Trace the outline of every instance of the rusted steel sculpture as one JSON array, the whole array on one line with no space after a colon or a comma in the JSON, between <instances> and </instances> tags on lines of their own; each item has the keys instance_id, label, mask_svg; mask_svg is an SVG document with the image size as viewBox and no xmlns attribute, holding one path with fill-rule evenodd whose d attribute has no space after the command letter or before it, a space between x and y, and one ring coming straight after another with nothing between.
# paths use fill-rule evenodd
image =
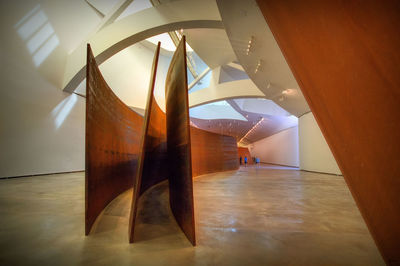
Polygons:
<instances>
[{"instance_id":1,"label":"rusted steel sculpture","mask_svg":"<svg viewBox=\"0 0 400 266\"><path fill-rule=\"evenodd\" d=\"M232 137L220 135L195 128L191 128L189 119L186 63L185 38L183 38L174 55L167 75L166 90L166 115L157 104L154 97L154 90L160 46L158 45L154 58L149 88L145 120L120 101L112 92L101 75L89 46L88 47L87 82L86 141L86 235L88 234L96 218L111 200L134 185L129 226L129 241L134 242L135 223L140 196L149 188L167 179L169 183L170 204L172 212L178 224L191 243L196 245L193 202L193 187L192 178L197 175L228 170L238 169L236 140Z\"/></svg>"},{"instance_id":2,"label":"rusted steel sculpture","mask_svg":"<svg viewBox=\"0 0 400 266\"><path fill-rule=\"evenodd\" d=\"M134 240L135 221L137 214L137 210L140 196L149 188L168 178L167 171L167 154L166 131L166 117L155 101L154 95L154 91L160 47L160 43L158 43L153 62L150 81L147 103L142 132L142 139L140 147L139 155L138 170L136 176L136 182L133 194L129 225L129 241L131 244Z\"/></svg>"},{"instance_id":3,"label":"rusted steel sculpture","mask_svg":"<svg viewBox=\"0 0 400 266\"><path fill-rule=\"evenodd\" d=\"M172 166L170 163L171 159L176 157L176 147L167 150L166 123L166 114L161 111L154 98L154 87L157 69L157 65L159 50L158 46L154 58L151 80L142 135L143 138L139 156L138 170L136 180L136 184L133 195L129 229L129 239L131 243L134 242L134 236L138 207L141 196L146 190L164 180L176 176L190 180L195 176L208 173L237 169L238 165L236 158L237 156L237 148L235 139L233 137L220 135L192 127L191 126L190 131L193 136L189 146L192 150L192 157L193 171L192 175L185 172L183 177L182 172L169 174L168 168ZM187 97L187 92L180 90L175 90L170 93L169 99L177 99L181 104L174 104L181 108L175 111L180 112L187 115L187 107L180 105L184 102L182 97ZM178 161L174 162L174 169L178 169L184 164L191 164L185 154ZM181 194L179 186L173 193L170 189L170 198L175 197L172 193ZM186 72L173 74L178 76L184 80ZM173 136L169 140L179 141L174 138L180 136L172 132ZM184 83L181 82L178 89L185 88ZM188 239L194 244L194 236ZM183 125L189 125L188 120L185 120ZM190 234L194 234L194 227L190 230ZM185 194L188 188L184 187L183 191ZM169 122L176 122L173 117ZM171 201L171 206L178 203ZM179 49L184 49L182 44ZM179 56L176 60L182 60ZM179 216L183 215L179 212Z\"/></svg>"},{"instance_id":4,"label":"rusted steel sculpture","mask_svg":"<svg viewBox=\"0 0 400 266\"><path fill-rule=\"evenodd\" d=\"M329 145L360 210L387 264L400 265L400 123L398 118L400 102L400 33L400 6L397 0L377 1L349 1L287 0L257 0L258 4L288 63Z\"/></svg>"},{"instance_id":5,"label":"rusted steel sculpture","mask_svg":"<svg viewBox=\"0 0 400 266\"><path fill-rule=\"evenodd\" d=\"M191 126L191 140L192 162L192 169L193 177L200 175L217 172L232 170L238 169L239 164L238 159L238 152L235 138L206 131Z\"/></svg>"},{"instance_id":6,"label":"rusted steel sculpture","mask_svg":"<svg viewBox=\"0 0 400 266\"><path fill-rule=\"evenodd\" d=\"M88 235L97 217L107 204L122 192L132 187L137 167L137 162L139 150L139 145L142 121L142 117L133 111L121 101L117 97L108 86L102 76L91 51L90 44L87 48L86 115L86 125L85 184L85 234Z\"/></svg>"},{"instance_id":7,"label":"rusted steel sculpture","mask_svg":"<svg viewBox=\"0 0 400 266\"><path fill-rule=\"evenodd\" d=\"M178 224L192 244L196 245L195 232L195 227L193 197L192 164L191 151L190 125L188 97L186 56L186 48L185 37L184 35L174 54L167 74L165 91L166 99L167 146L168 152L168 170L170 197L170 206Z\"/></svg>"}]
</instances>

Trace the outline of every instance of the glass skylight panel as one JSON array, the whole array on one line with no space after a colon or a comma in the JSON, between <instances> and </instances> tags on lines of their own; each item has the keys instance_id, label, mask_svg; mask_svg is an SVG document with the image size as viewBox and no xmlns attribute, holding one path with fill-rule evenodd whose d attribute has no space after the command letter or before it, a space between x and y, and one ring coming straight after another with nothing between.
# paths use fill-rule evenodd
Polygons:
<instances>
[{"instance_id":1,"label":"glass skylight panel","mask_svg":"<svg viewBox=\"0 0 400 266\"><path fill-rule=\"evenodd\" d=\"M230 104L225 101L218 101L220 102L216 102L203 105L191 108L190 107L189 113L190 111L190 117L209 120L218 119L233 119L238 120L247 121L247 119L239 113L233 108L232 108Z\"/></svg>"},{"instance_id":2,"label":"glass skylight panel","mask_svg":"<svg viewBox=\"0 0 400 266\"><path fill-rule=\"evenodd\" d=\"M211 71L208 73L202 78L200 82L199 82L189 90L189 94L202 89L206 88L210 86L210 83L212 75L212 71ZM189 83L190 85L190 82Z\"/></svg>"}]
</instances>

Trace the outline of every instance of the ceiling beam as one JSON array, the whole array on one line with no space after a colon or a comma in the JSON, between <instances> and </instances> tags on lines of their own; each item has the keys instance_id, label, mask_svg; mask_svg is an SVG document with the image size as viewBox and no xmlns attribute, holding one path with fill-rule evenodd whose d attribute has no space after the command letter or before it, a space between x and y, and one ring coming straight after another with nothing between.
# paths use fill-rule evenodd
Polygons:
<instances>
[{"instance_id":1,"label":"ceiling beam","mask_svg":"<svg viewBox=\"0 0 400 266\"><path fill-rule=\"evenodd\" d=\"M120 20L115 22L100 30L86 41L91 44L91 46L96 57L96 60L99 65L118 52L129 46L152 36L171 31L188 28L224 28L215 1L211 0L197 1L193 0L173 2L146 9ZM64 74L64 79L62 87L65 92L72 92L82 82L85 77L86 71L86 44L82 44L72 51L68 56ZM178 9L181 12L171 12Z\"/></svg>"},{"instance_id":2,"label":"ceiling beam","mask_svg":"<svg viewBox=\"0 0 400 266\"><path fill-rule=\"evenodd\" d=\"M209 68L211 67L208 67L199 75L189 84L188 89L189 91L199 82L208 74L211 69Z\"/></svg>"}]
</instances>

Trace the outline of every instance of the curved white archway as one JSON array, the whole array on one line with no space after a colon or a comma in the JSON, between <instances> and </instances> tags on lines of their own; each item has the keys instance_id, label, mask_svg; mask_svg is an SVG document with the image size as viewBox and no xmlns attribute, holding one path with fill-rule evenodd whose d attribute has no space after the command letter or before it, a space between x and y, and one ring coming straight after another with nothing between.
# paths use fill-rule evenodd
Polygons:
<instances>
[{"instance_id":1,"label":"curved white archway","mask_svg":"<svg viewBox=\"0 0 400 266\"><path fill-rule=\"evenodd\" d=\"M155 35L174 30L192 28L223 28L223 26L216 2L212 0L205 0L201 1L179 1L161 5L141 11L111 24L100 31L86 41L90 43L98 64L100 64L121 50L133 44ZM85 77L86 73L86 43L83 43L70 53L68 58L64 75L63 90L69 92L73 91Z\"/></svg>"},{"instance_id":2,"label":"curved white archway","mask_svg":"<svg viewBox=\"0 0 400 266\"><path fill-rule=\"evenodd\" d=\"M189 106L193 107L208 103L229 99L240 98L262 98L266 97L264 93L260 90L257 87L249 78L245 80L240 80L222 83L213 85L209 87L189 94Z\"/></svg>"}]
</instances>

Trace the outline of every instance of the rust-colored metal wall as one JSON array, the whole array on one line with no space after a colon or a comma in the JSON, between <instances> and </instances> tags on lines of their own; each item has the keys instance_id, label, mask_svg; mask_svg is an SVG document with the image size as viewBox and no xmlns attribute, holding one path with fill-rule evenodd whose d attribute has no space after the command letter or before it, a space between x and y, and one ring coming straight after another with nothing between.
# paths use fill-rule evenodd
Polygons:
<instances>
[{"instance_id":1,"label":"rust-colored metal wall","mask_svg":"<svg viewBox=\"0 0 400 266\"><path fill-rule=\"evenodd\" d=\"M253 161L250 153L247 147L240 147L236 148L238 149L238 156L237 158L238 162L241 156L242 158L242 165L244 165L244 158L247 156L248 161L246 162L249 164L253 164Z\"/></svg>"},{"instance_id":2,"label":"rust-colored metal wall","mask_svg":"<svg viewBox=\"0 0 400 266\"><path fill-rule=\"evenodd\" d=\"M137 209L140 196L149 188L168 178L167 171L167 154L166 131L166 117L155 101L154 95L154 91L160 47L160 43L158 43L153 62L148 95L148 99L144 119L140 149L137 175L132 200L132 205L130 214L129 231L129 241L130 243L134 242L135 221L137 217Z\"/></svg>"},{"instance_id":3,"label":"rust-colored metal wall","mask_svg":"<svg viewBox=\"0 0 400 266\"><path fill-rule=\"evenodd\" d=\"M108 86L100 73L89 45L87 51L86 118L86 129L85 196L85 234L88 235L94 222L99 214L109 202L122 192L132 187L137 167L141 129L143 119L118 99Z\"/></svg>"},{"instance_id":4,"label":"rust-colored metal wall","mask_svg":"<svg viewBox=\"0 0 400 266\"><path fill-rule=\"evenodd\" d=\"M238 169L239 165L236 140L232 137L209 132L193 127L191 127L191 140L192 162L192 169L193 177L200 175L216 172Z\"/></svg>"},{"instance_id":5,"label":"rust-colored metal wall","mask_svg":"<svg viewBox=\"0 0 400 266\"><path fill-rule=\"evenodd\" d=\"M184 35L174 54L167 74L165 91L166 97L166 113L167 135L169 190L170 188L170 203L171 209L179 225L191 243L196 245L195 234L195 229L193 199L192 165L191 154L190 122L189 115L187 77L186 54L186 46L185 37Z\"/></svg>"},{"instance_id":6,"label":"rust-colored metal wall","mask_svg":"<svg viewBox=\"0 0 400 266\"><path fill-rule=\"evenodd\" d=\"M351 0L347 1L291 0L257 0L260 8L298 82L307 101L334 155L361 212L387 264L400 264L400 123L398 117L400 113L400 4L398 0L376 1L371 0L361 1Z\"/></svg>"},{"instance_id":7,"label":"rust-colored metal wall","mask_svg":"<svg viewBox=\"0 0 400 266\"><path fill-rule=\"evenodd\" d=\"M238 168L236 141L233 137L220 135L195 128L189 127L187 84L185 40L183 39L174 56L167 76L166 89L166 115L157 104L154 97L154 88L160 46L158 46L154 58L146 111L144 119L133 111L119 100L108 86L102 77L88 44L87 71L86 151L86 213L85 233L88 234L96 218L109 202L121 193L135 184L132 202L129 229L129 241L133 243L134 237L135 219L137 215L137 206L140 196L149 188L168 178L170 189L170 201L171 209L179 225L192 244L196 244L195 237L192 177L203 174L228 170L233 170Z\"/></svg>"},{"instance_id":8,"label":"rust-colored metal wall","mask_svg":"<svg viewBox=\"0 0 400 266\"><path fill-rule=\"evenodd\" d=\"M174 149L170 153L167 151L166 124L166 114L160 109L155 100L154 95L154 87L157 69L157 65L160 46L158 45L154 58L151 81L149 91L143 127L141 150L139 157L138 169L132 203L129 228L129 241L134 243L135 222L137 218L137 210L141 195L149 188L168 178L169 157L171 158L175 157ZM192 127L190 129L191 136L192 172L192 176L188 176L189 179L195 176L203 174L229 170L233 170L238 168L237 157L237 146L234 137L220 135ZM186 159L179 163L189 163ZM170 97L179 97L171 95ZM177 190L176 193L181 193Z\"/></svg>"}]
</instances>

